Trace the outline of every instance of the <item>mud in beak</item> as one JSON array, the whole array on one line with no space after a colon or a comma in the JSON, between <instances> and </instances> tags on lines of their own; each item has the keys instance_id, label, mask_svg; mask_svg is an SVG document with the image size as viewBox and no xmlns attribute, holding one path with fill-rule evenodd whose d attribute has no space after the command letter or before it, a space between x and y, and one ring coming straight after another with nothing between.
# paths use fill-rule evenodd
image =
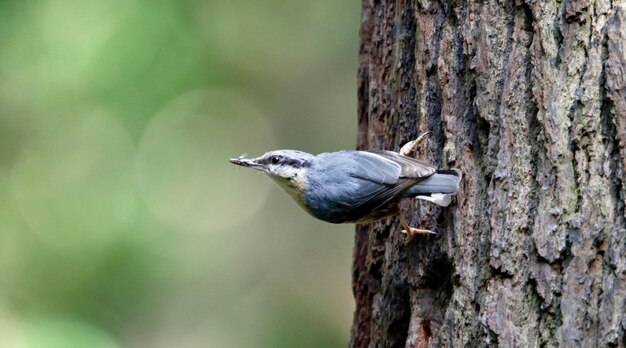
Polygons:
<instances>
[{"instance_id":1,"label":"mud in beak","mask_svg":"<svg viewBox=\"0 0 626 348\"><path fill-rule=\"evenodd\" d=\"M238 158L231 158L228 160L232 163L243 167L247 167L259 170L264 170L266 169L265 165L261 164L260 164L254 159L245 158L241 157L236 157Z\"/></svg>"}]
</instances>

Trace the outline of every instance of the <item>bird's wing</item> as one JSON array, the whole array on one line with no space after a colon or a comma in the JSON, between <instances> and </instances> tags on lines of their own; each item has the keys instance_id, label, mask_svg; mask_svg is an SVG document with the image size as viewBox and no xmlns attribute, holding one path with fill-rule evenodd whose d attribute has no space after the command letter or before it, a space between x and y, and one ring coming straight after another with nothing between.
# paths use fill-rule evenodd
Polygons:
<instances>
[{"instance_id":1,"label":"bird's wing","mask_svg":"<svg viewBox=\"0 0 626 348\"><path fill-rule=\"evenodd\" d=\"M365 194L358 199L357 207L362 207L366 206L372 208L385 205L393 199L400 195L417 182L435 173L436 167L428 163L389 151L359 151L357 154L357 165L354 171L349 174L353 177L364 180L362 184L363 188L368 187L369 189L361 190Z\"/></svg>"},{"instance_id":2,"label":"bird's wing","mask_svg":"<svg viewBox=\"0 0 626 348\"><path fill-rule=\"evenodd\" d=\"M380 156L397 164L400 165L401 169L400 177L416 179L423 179L435 173L437 168L433 165L427 162L401 155L395 152L380 150L373 150L367 152Z\"/></svg>"},{"instance_id":3,"label":"bird's wing","mask_svg":"<svg viewBox=\"0 0 626 348\"><path fill-rule=\"evenodd\" d=\"M381 184L396 184L401 178L414 179L418 180L428 177L436 172L436 167L426 162L404 156L394 152L388 151L373 151L357 151L357 169L350 174L351 176Z\"/></svg>"}]
</instances>

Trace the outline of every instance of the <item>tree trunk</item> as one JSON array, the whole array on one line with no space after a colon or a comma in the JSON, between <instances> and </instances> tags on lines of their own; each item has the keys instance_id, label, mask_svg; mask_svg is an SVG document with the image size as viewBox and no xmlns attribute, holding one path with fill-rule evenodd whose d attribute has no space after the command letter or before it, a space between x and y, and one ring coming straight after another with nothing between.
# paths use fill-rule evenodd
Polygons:
<instances>
[{"instance_id":1,"label":"tree trunk","mask_svg":"<svg viewBox=\"0 0 626 348\"><path fill-rule=\"evenodd\" d=\"M450 208L439 208L427 202L405 201L400 207L413 226L439 231L437 236L418 236L407 242L396 217L357 227L354 252L353 287L356 305L351 341L352 347L460 347L464 346L545 347L626 347L626 173L626 11L623 1L610 0L485 2L363 0L362 10L359 85L359 149L396 149L426 130L434 133L418 150L418 156L443 168L456 167L464 172L461 190Z\"/></svg>"}]
</instances>

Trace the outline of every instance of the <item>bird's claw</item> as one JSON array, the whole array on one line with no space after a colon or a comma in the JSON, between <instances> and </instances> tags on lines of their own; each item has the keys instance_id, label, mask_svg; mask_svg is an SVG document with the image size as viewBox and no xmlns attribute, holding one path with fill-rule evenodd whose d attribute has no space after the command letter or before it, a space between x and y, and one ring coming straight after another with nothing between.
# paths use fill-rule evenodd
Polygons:
<instances>
[{"instance_id":1,"label":"bird's claw","mask_svg":"<svg viewBox=\"0 0 626 348\"><path fill-rule=\"evenodd\" d=\"M408 232L405 230L400 231L404 234L406 234L409 236L414 236L420 234L426 234L437 235L437 233L433 231L430 230L413 228L411 227Z\"/></svg>"},{"instance_id":2,"label":"bird's claw","mask_svg":"<svg viewBox=\"0 0 626 348\"><path fill-rule=\"evenodd\" d=\"M428 131L422 134L416 139L407 143L400 149L399 154L405 156L409 156L413 151L418 144L426 137L432 133Z\"/></svg>"}]
</instances>

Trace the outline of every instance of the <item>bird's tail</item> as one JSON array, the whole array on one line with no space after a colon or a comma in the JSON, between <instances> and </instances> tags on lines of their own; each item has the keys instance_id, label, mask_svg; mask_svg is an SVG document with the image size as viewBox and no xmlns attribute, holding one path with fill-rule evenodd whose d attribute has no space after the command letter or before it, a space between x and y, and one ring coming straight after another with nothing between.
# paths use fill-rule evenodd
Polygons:
<instances>
[{"instance_id":1,"label":"bird's tail","mask_svg":"<svg viewBox=\"0 0 626 348\"><path fill-rule=\"evenodd\" d=\"M455 194L459 189L459 185L462 177L462 172L455 168L448 170L439 170L434 174L418 183L405 192L404 197L413 197L419 199L427 200L441 206L446 206L450 204L451 200L451 195Z\"/></svg>"}]
</instances>

